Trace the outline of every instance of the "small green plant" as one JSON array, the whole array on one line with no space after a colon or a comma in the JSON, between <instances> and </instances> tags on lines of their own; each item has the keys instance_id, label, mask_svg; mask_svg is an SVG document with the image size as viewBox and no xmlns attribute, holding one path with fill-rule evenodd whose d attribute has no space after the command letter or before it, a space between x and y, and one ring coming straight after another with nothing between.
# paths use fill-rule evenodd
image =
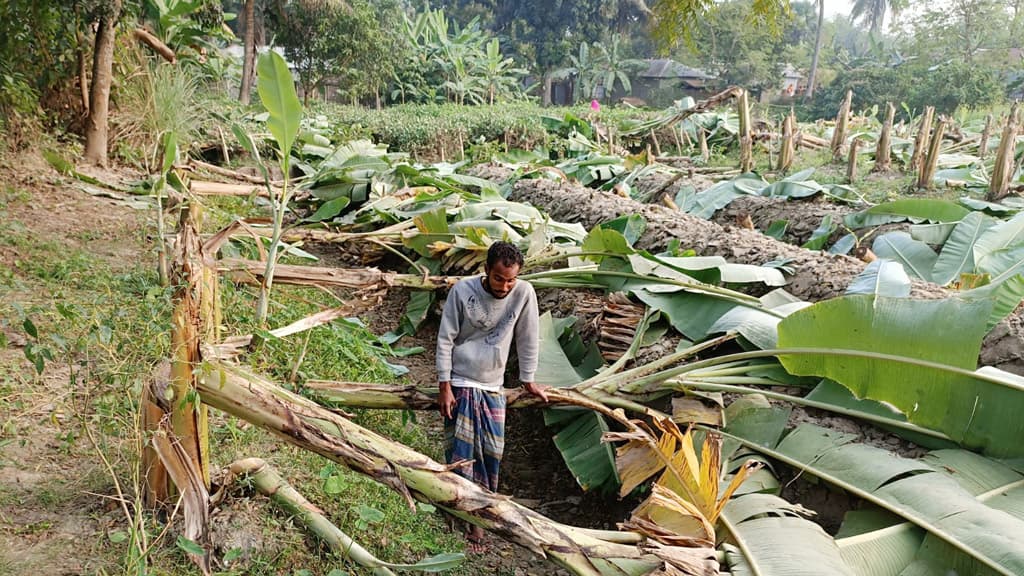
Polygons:
<instances>
[{"instance_id":1,"label":"small green plant","mask_svg":"<svg viewBox=\"0 0 1024 576\"><path fill-rule=\"evenodd\" d=\"M279 159L282 172L285 176L280 193L270 193L274 208L273 231L265 272L261 285L257 307L257 323L261 328L265 326L276 261L281 240L284 216L290 197L288 182L291 164L291 151L297 136L302 115L302 107L297 97L292 76L283 58L274 51L269 51L260 57L257 67L258 83L258 93L269 115L266 125L278 146Z\"/></svg>"}]
</instances>

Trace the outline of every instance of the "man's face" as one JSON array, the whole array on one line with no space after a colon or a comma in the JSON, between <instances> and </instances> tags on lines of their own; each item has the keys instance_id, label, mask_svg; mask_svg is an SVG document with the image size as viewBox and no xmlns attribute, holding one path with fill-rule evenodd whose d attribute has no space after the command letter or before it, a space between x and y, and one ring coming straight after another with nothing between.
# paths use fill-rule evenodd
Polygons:
<instances>
[{"instance_id":1,"label":"man's face","mask_svg":"<svg viewBox=\"0 0 1024 576\"><path fill-rule=\"evenodd\" d=\"M490 267L485 265L485 280L491 294L497 298L504 298L510 293L514 286L520 269L518 263L507 267L503 262L499 261Z\"/></svg>"}]
</instances>

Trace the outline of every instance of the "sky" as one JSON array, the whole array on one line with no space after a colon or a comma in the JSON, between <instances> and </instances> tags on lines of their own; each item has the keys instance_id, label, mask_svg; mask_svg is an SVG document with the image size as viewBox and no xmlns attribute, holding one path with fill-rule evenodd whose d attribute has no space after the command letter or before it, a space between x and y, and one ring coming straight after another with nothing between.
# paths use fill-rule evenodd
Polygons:
<instances>
[{"instance_id":1,"label":"sky","mask_svg":"<svg viewBox=\"0 0 1024 576\"><path fill-rule=\"evenodd\" d=\"M837 14L841 14L848 15L852 5L852 1L848 0L825 0L825 14L827 19Z\"/></svg>"}]
</instances>

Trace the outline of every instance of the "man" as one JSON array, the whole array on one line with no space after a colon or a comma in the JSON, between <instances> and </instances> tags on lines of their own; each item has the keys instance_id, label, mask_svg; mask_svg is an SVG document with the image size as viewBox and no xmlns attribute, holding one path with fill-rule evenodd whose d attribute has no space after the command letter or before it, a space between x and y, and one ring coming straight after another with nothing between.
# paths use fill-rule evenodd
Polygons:
<instances>
[{"instance_id":1,"label":"man","mask_svg":"<svg viewBox=\"0 0 1024 576\"><path fill-rule=\"evenodd\" d=\"M472 467L464 466L456 469L457 473L495 492L498 488L498 474L504 443L505 399L503 392L504 373L512 341L515 340L519 363L519 377L527 391L547 401L546 387L534 383L538 360L538 307L535 293L530 283L516 281L525 260L520 250L509 242L496 242L489 247L483 275L460 280L451 289L443 310L437 341L436 364L438 373L440 410L444 420L447 463L472 460ZM471 551L482 552L483 529L474 525L466 536Z\"/></svg>"}]
</instances>

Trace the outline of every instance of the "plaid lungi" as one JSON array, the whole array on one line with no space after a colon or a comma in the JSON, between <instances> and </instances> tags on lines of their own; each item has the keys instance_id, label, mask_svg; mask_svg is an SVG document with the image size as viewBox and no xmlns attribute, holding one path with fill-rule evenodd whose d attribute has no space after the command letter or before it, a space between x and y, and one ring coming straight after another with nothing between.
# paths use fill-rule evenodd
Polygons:
<instances>
[{"instance_id":1,"label":"plaid lungi","mask_svg":"<svg viewBox=\"0 0 1024 576\"><path fill-rule=\"evenodd\" d=\"M502 392L491 392L469 387L452 387L456 403L452 419L444 418L446 461L450 464L458 461L473 460L472 467L466 466L455 469L458 474L496 492L498 488L499 467L504 448L505 398Z\"/></svg>"}]
</instances>

